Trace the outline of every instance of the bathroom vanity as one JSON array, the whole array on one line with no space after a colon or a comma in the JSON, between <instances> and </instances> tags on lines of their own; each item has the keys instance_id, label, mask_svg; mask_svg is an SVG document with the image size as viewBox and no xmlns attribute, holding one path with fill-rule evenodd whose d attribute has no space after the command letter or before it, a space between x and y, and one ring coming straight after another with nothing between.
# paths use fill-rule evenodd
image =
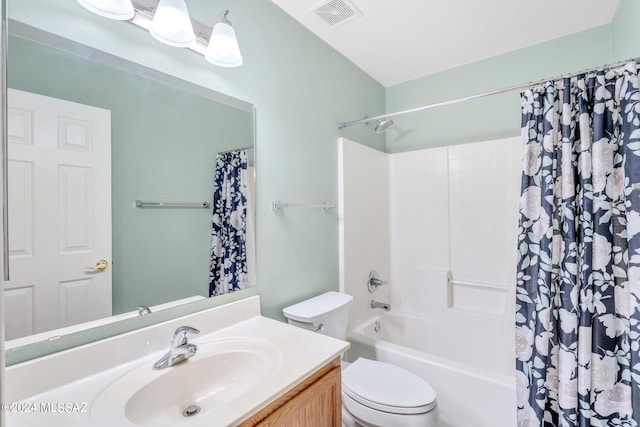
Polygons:
<instances>
[{"instance_id":1,"label":"bathroom vanity","mask_svg":"<svg viewBox=\"0 0 640 427\"><path fill-rule=\"evenodd\" d=\"M8 425L15 426L198 426L273 426L322 425L339 427L341 423L340 367L339 356L350 346L346 342L291 326L260 316L259 297L256 296L62 352L9 367L6 372L8 407L3 407ZM198 347L196 354L185 361L163 369L153 369L153 364L167 352L175 330L186 325L202 331L189 339Z\"/></svg>"},{"instance_id":2,"label":"bathroom vanity","mask_svg":"<svg viewBox=\"0 0 640 427\"><path fill-rule=\"evenodd\" d=\"M341 427L341 380L340 357L336 359L319 369L304 381L290 390L253 416L242 423L241 427L259 426L264 427L270 426L289 427L319 425Z\"/></svg>"}]
</instances>

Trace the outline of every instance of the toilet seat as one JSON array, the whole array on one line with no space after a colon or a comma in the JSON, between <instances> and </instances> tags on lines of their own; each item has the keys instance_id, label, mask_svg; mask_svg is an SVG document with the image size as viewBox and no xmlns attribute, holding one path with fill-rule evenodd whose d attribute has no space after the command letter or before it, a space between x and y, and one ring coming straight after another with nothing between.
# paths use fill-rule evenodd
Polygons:
<instances>
[{"instance_id":1,"label":"toilet seat","mask_svg":"<svg viewBox=\"0 0 640 427\"><path fill-rule=\"evenodd\" d=\"M426 413L436 408L436 391L425 381L408 370L386 363L363 358L359 358L342 372L342 387L345 394L358 403L373 409L385 412L405 415Z\"/></svg>"}]
</instances>

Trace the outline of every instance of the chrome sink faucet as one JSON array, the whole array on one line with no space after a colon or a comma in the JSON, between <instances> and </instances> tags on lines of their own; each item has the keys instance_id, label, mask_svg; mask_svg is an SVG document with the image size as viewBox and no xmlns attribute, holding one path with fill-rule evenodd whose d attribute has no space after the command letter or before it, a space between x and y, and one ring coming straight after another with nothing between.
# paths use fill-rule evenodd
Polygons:
<instances>
[{"instance_id":1,"label":"chrome sink faucet","mask_svg":"<svg viewBox=\"0 0 640 427\"><path fill-rule=\"evenodd\" d=\"M201 331L195 328L187 326L180 326L174 333L170 349L163 357L154 363L153 368L157 370L167 368L184 361L196 354L197 346L188 342L187 334L197 334Z\"/></svg>"}]
</instances>

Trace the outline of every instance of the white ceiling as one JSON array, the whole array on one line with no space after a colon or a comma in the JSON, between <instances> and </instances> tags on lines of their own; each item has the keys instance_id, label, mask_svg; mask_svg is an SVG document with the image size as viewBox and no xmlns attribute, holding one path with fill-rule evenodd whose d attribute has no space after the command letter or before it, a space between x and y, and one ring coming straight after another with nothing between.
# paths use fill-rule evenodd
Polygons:
<instances>
[{"instance_id":1,"label":"white ceiling","mask_svg":"<svg viewBox=\"0 0 640 427\"><path fill-rule=\"evenodd\" d=\"M621 0L375 0L344 0L353 7L363 15L349 18L338 24L331 26L313 12L316 8L325 4L330 0L271 0L277 5L382 84L390 86L420 77L508 52L605 24L611 21Z\"/></svg>"}]
</instances>

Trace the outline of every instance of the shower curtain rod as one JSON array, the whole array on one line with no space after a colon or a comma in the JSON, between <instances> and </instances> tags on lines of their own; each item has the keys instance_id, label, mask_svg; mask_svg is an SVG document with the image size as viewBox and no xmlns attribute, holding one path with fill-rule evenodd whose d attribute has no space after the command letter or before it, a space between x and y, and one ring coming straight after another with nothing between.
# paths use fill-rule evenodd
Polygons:
<instances>
[{"instance_id":1,"label":"shower curtain rod","mask_svg":"<svg viewBox=\"0 0 640 427\"><path fill-rule=\"evenodd\" d=\"M254 148L254 145L248 145L250 146L245 146L232 149L223 151L219 151L218 154L226 154L231 152L245 150Z\"/></svg>"},{"instance_id":2,"label":"shower curtain rod","mask_svg":"<svg viewBox=\"0 0 640 427\"><path fill-rule=\"evenodd\" d=\"M483 97L490 96L517 90L525 89L529 87L551 81L557 80L566 77L573 77L583 73L586 73L601 69L609 70L623 65L630 61L640 62L640 57L630 59L598 67L584 69L577 72L565 74L551 78L542 79L504 88L494 90L468 96L446 101L439 102L396 112L370 117L365 117L361 119L345 122L338 123L338 129L342 129L353 125L375 121L398 116L411 113L423 111L439 107L456 104Z\"/></svg>"}]
</instances>

